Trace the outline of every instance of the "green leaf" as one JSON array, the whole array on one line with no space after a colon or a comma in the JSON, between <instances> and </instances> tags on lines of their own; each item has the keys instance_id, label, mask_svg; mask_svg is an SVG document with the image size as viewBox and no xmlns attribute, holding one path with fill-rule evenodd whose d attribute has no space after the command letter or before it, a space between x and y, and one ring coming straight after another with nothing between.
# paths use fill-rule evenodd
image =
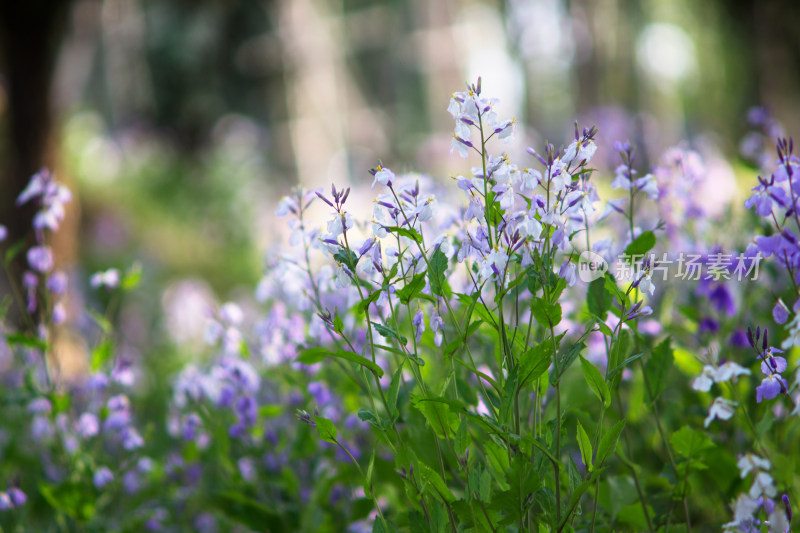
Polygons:
<instances>
[{"instance_id":1,"label":"green leaf","mask_svg":"<svg viewBox=\"0 0 800 533\"><path fill-rule=\"evenodd\" d=\"M633 355L627 358L609 372L608 376L610 380L619 372L636 360L639 359L647 353L643 351Z\"/></svg>"},{"instance_id":2,"label":"green leaf","mask_svg":"<svg viewBox=\"0 0 800 533\"><path fill-rule=\"evenodd\" d=\"M319 416L315 416L314 420L315 422L317 431L321 439L326 442L333 443L337 443L337 431L332 421L328 419Z\"/></svg>"},{"instance_id":3,"label":"green leaf","mask_svg":"<svg viewBox=\"0 0 800 533\"><path fill-rule=\"evenodd\" d=\"M334 331L340 334L341 334L344 328L344 324L342 319L340 315L335 310L334 314L333 327Z\"/></svg>"},{"instance_id":4,"label":"green leaf","mask_svg":"<svg viewBox=\"0 0 800 533\"><path fill-rule=\"evenodd\" d=\"M50 505L55 509L63 512L72 518L80 522L84 522L89 520L94 516L96 508L95 503L96 499L93 492L90 487L84 486L74 481L69 480L59 484L52 484L41 482L38 486L39 492Z\"/></svg>"},{"instance_id":5,"label":"green leaf","mask_svg":"<svg viewBox=\"0 0 800 533\"><path fill-rule=\"evenodd\" d=\"M339 351L328 353L329 356L345 359L360 365L368 369L379 378L383 376L384 372L378 365L367 359L350 351L342 350L337 350Z\"/></svg>"},{"instance_id":6,"label":"green leaf","mask_svg":"<svg viewBox=\"0 0 800 533\"><path fill-rule=\"evenodd\" d=\"M666 387L668 374L673 362L673 352L670 343L670 338L667 338L658 345L653 351L645 366L645 373L652 397L653 401L657 400Z\"/></svg>"},{"instance_id":7,"label":"green leaf","mask_svg":"<svg viewBox=\"0 0 800 533\"><path fill-rule=\"evenodd\" d=\"M602 465L607 458L615 452L618 440L621 433L625 425L625 420L620 420L602 435L598 445L595 464L598 465Z\"/></svg>"},{"instance_id":8,"label":"green leaf","mask_svg":"<svg viewBox=\"0 0 800 533\"><path fill-rule=\"evenodd\" d=\"M545 327L552 327L557 325L561 322L562 316L562 311L559 303L549 303L541 298L535 298L532 303L532 312L537 322Z\"/></svg>"},{"instance_id":9,"label":"green leaf","mask_svg":"<svg viewBox=\"0 0 800 533\"><path fill-rule=\"evenodd\" d=\"M606 289L605 285L606 281L604 277L593 280L589 285L587 295L587 304L589 312L601 319L601 321L605 320L607 312L611 305L613 298L612 294Z\"/></svg>"},{"instance_id":10,"label":"green leaf","mask_svg":"<svg viewBox=\"0 0 800 533\"><path fill-rule=\"evenodd\" d=\"M384 372L378 365L367 359L353 352L344 350L340 350L333 352L325 348L319 347L315 347L303 351L298 357L296 361L309 365L321 362L326 357L333 357L345 359L365 367L375 374L379 378L383 376Z\"/></svg>"},{"instance_id":11,"label":"green leaf","mask_svg":"<svg viewBox=\"0 0 800 533\"><path fill-rule=\"evenodd\" d=\"M470 441L470 435L468 426L468 422L466 418L462 418L457 431L454 446L456 454L463 456L468 448Z\"/></svg>"},{"instance_id":12,"label":"green leaf","mask_svg":"<svg viewBox=\"0 0 800 533\"><path fill-rule=\"evenodd\" d=\"M639 256L640 258L654 247L657 240L653 231L645 231L630 243L626 248L624 254L630 260L631 257Z\"/></svg>"},{"instance_id":13,"label":"green leaf","mask_svg":"<svg viewBox=\"0 0 800 533\"><path fill-rule=\"evenodd\" d=\"M571 347L570 349L566 354L559 357L558 372L557 374L555 366L551 371L549 377L549 381L552 386L556 385L584 348L585 346L583 342L579 342ZM563 337L563 334L558 337Z\"/></svg>"},{"instance_id":14,"label":"green leaf","mask_svg":"<svg viewBox=\"0 0 800 533\"><path fill-rule=\"evenodd\" d=\"M7 266L11 263L18 254L25 248L26 244L26 240L22 240L17 242L11 246L7 249L4 256L5 264Z\"/></svg>"},{"instance_id":15,"label":"green leaf","mask_svg":"<svg viewBox=\"0 0 800 533\"><path fill-rule=\"evenodd\" d=\"M422 243L423 241L422 235L416 230L412 228L403 228L395 226L389 226L384 228L387 232L394 233L411 239L418 243Z\"/></svg>"},{"instance_id":16,"label":"green leaf","mask_svg":"<svg viewBox=\"0 0 800 533\"><path fill-rule=\"evenodd\" d=\"M365 477L365 482L364 487L365 491L365 495L372 496L373 492L373 481L375 458L375 453L376 449L374 447L373 449L368 467Z\"/></svg>"},{"instance_id":17,"label":"green leaf","mask_svg":"<svg viewBox=\"0 0 800 533\"><path fill-rule=\"evenodd\" d=\"M389 408L392 416L397 417L399 413L397 408L399 389L400 386L403 381L402 373L403 365L403 361L402 361L393 375L388 391L387 398Z\"/></svg>"},{"instance_id":18,"label":"green leaf","mask_svg":"<svg viewBox=\"0 0 800 533\"><path fill-rule=\"evenodd\" d=\"M255 531L264 531L275 533L286 531L287 525L283 523L280 516L268 507L236 491L226 491L210 494L209 500L211 504L224 514L226 518L238 524L242 524L248 529Z\"/></svg>"},{"instance_id":19,"label":"green leaf","mask_svg":"<svg viewBox=\"0 0 800 533\"><path fill-rule=\"evenodd\" d=\"M592 460L593 450L590 438L578 420L577 425L577 439L582 459L583 462L589 472L593 471L593 464Z\"/></svg>"},{"instance_id":20,"label":"green leaf","mask_svg":"<svg viewBox=\"0 0 800 533\"><path fill-rule=\"evenodd\" d=\"M519 363L520 389L528 383L533 382L541 376L549 367L552 361L552 347L545 342L543 342L522 353L519 358Z\"/></svg>"},{"instance_id":21,"label":"green leaf","mask_svg":"<svg viewBox=\"0 0 800 533\"><path fill-rule=\"evenodd\" d=\"M685 458L697 458L701 456L703 452L714 447L713 441L703 433L692 429L688 426L683 426L681 429L671 435L669 440L675 452L679 455Z\"/></svg>"},{"instance_id":22,"label":"green leaf","mask_svg":"<svg viewBox=\"0 0 800 533\"><path fill-rule=\"evenodd\" d=\"M422 272L414 276L414 278L403 287L396 292L396 295L399 299L401 303L406 304L424 289L425 283L426 273Z\"/></svg>"},{"instance_id":23,"label":"green leaf","mask_svg":"<svg viewBox=\"0 0 800 533\"><path fill-rule=\"evenodd\" d=\"M106 362L110 360L113 355L113 343L109 340L105 340L92 350L90 366L91 372L94 373L101 369Z\"/></svg>"},{"instance_id":24,"label":"green leaf","mask_svg":"<svg viewBox=\"0 0 800 533\"><path fill-rule=\"evenodd\" d=\"M352 273L356 273L356 268L358 261L358 257L353 251L349 250L343 248L333 254L333 258L338 262L348 267Z\"/></svg>"},{"instance_id":25,"label":"green leaf","mask_svg":"<svg viewBox=\"0 0 800 533\"><path fill-rule=\"evenodd\" d=\"M370 304L374 302L380 297L382 290L376 290L369 295L366 299L362 300L357 304L356 308L359 315L364 314Z\"/></svg>"},{"instance_id":26,"label":"green leaf","mask_svg":"<svg viewBox=\"0 0 800 533\"><path fill-rule=\"evenodd\" d=\"M14 333L6 336L5 338L7 343L12 346L18 346L31 349L38 350L43 352L47 350L47 342L33 335L22 333Z\"/></svg>"},{"instance_id":27,"label":"green leaf","mask_svg":"<svg viewBox=\"0 0 800 533\"><path fill-rule=\"evenodd\" d=\"M363 409L359 409L357 414L360 420L365 421L377 429L384 430L384 427L380 418L374 412L367 410Z\"/></svg>"},{"instance_id":28,"label":"green leaf","mask_svg":"<svg viewBox=\"0 0 800 533\"><path fill-rule=\"evenodd\" d=\"M432 293L438 296L443 296L445 284L445 274L448 264L447 256L442 252L440 247L438 247L431 257L429 263L430 263L429 272L430 285Z\"/></svg>"},{"instance_id":29,"label":"green leaf","mask_svg":"<svg viewBox=\"0 0 800 533\"><path fill-rule=\"evenodd\" d=\"M381 336L388 338L392 338L404 345L406 345L408 341L404 336L398 334L396 330L390 327L375 322L371 322Z\"/></svg>"},{"instance_id":30,"label":"green leaf","mask_svg":"<svg viewBox=\"0 0 800 533\"><path fill-rule=\"evenodd\" d=\"M103 315L91 309L85 308L87 313L97 326L101 328L102 332L106 334L110 334L113 329L111 322Z\"/></svg>"},{"instance_id":31,"label":"green leaf","mask_svg":"<svg viewBox=\"0 0 800 533\"><path fill-rule=\"evenodd\" d=\"M584 377L592 391L602 402L605 408L609 407L611 403L611 398L608 386L599 370L590 362L585 359L581 356L580 358Z\"/></svg>"},{"instance_id":32,"label":"green leaf","mask_svg":"<svg viewBox=\"0 0 800 533\"><path fill-rule=\"evenodd\" d=\"M312 347L301 352L295 361L308 365L315 364L321 362L330 353L329 349L321 347Z\"/></svg>"},{"instance_id":33,"label":"green leaf","mask_svg":"<svg viewBox=\"0 0 800 533\"><path fill-rule=\"evenodd\" d=\"M124 274L120 283L121 290L128 291L135 289L140 284L142 276L142 268L141 263L135 262Z\"/></svg>"},{"instance_id":34,"label":"green leaf","mask_svg":"<svg viewBox=\"0 0 800 533\"><path fill-rule=\"evenodd\" d=\"M433 489L436 496L443 501L448 502L452 502L456 500L456 498L439 474L424 463L420 462L419 465L418 474L423 483L428 485Z\"/></svg>"}]
</instances>

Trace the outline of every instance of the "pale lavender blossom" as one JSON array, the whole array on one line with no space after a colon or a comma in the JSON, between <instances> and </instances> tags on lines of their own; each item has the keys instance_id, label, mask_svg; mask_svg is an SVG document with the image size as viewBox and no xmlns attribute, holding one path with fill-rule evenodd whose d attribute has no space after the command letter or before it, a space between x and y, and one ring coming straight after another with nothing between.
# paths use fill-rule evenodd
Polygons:
<instances>
[{"instance_id":1,"label":"pale lavender blossom","mask_svg":"<svg viewBox=\"0 0 800 533\"><path fill-rule=\"evenodd\" d=\"M110 469L104 466L102 466L95 471L93 475L93 483L96 488L100 489L108 484L114 480L114 476Z\"/></svg>"}]
</instances>

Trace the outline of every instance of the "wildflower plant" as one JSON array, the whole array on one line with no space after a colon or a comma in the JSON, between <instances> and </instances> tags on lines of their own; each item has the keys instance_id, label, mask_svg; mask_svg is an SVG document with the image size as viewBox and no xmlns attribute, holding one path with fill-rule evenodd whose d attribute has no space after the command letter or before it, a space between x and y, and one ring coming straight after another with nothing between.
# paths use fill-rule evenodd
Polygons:
<instances>
[{"instance_id":1,"label":"wildflower plant","mask_svg":"<svg viewBox=\"0 0 800 533\"><path fill-rule=\"evenodd\" d=\"M624 189L628 197L610 201L605 213L598 210L599 198L590 162L596 150L596 128L576 129L574 139L563 149L548 143L541 152L528 148L529 167L515 164L507 153L495 153L495 146L512 137L516 121L497 117L496 100L483 96L480 81L451 96L448 110L455 122L451 151L480 161L467 175L452 178L464 198L464 207L448 212L434 193L425 193L417 176L399 176L381 164L371 170L377 192L371 221L359 221L348 209L349 188L311 194L300 191L282 201L278 213L293 215L292 225L302 233L302 262L295 263L308 277L310 288L305 295L316 311L323 335L297 358L302 364L336 363L360 389L359 418L373 428L377 441L368 461L356 461L343 444L339 428L324 416L303 412L299 420L315 427L321 439L343 448L362 476L365 494L375 502L375 531L406 527L439 530L571 530L578 523L593 530L597 523L599 482L615 465L619 439L625 433L624 408L619 392L625 368L646 358L649 400L656 405L672 355L668 340L657 345L637 332L637 320L653 312L647 301L654 292L651 262L636 265L631 257L643 257L655 244L655 232L635 227L635 205L658 197L657 183L651 174L637 179L631 145L618 144L622 161L611 187ZM622 243L630 264L630 277L617 280L609 271L587 285L576 285L580 251L592 251L591 227L614 211L624 216L630 231ZM312 204L329 210L327 233L308 232L304 221ZM606 363L600 368L582 356L590 335L601 335ZM391 486L404 492L409 510L383 509L381 500ZM561 388L578 374L597 402L592 408L586 394L565 397ZM324 266L317 271L308 256L315 247L324 253ZM649 507L637 479L642 508L650 529L654 529ZM395 472L379 475L377 464L389 462ZM583 506L594 493L591 512ZM665 447L671 447L662 429Z\"/></svg>"},{"instance_id":2,"label":"wildflower plant","mask_svg":"<svg viewBox=\"0 0 800 533\"><path fill-rule=\"evenodd\" d=\"M253 297L219 302L190 282L164 295L168 338L131 346L119 310L143 275L138 262L128 270L110 268L85 277L62 268L49 246L65 215L70 192L43 169L17 199L38 206L30 240L11 244L0 226L7 278L23 280L4 300L0 354L0 527L4 531L270 531L359 532L763 531L790 532L797 491L799 394L800 284L798 160L791 140L779 139L777 161L756 148L781 128L761 112L752 117L762 131L744 143L763 174L745 205L759 229L755 238L708 214L696 189L709 176L700 154L683 144L665 151L653 168L644 170L634 142L616 142L613 153L596 158L601 131L576 124L570 141L509 153L518 122L498 114L498 101L483 94L480 80L451 95L447 109L454 122L450 153L465 165L462 174L441 181L420 173L396 173L381 161L356 183L309 191L298 187L278 203L277 214L288 219L290 249L271 255ZM87 342L84 373L72 378L61 369L59 353L71 327ZM193 316L203 318L204 328L182 330ZM12 306L21 312L18 325L4 312Z\"/></svg>"}]
</instances>

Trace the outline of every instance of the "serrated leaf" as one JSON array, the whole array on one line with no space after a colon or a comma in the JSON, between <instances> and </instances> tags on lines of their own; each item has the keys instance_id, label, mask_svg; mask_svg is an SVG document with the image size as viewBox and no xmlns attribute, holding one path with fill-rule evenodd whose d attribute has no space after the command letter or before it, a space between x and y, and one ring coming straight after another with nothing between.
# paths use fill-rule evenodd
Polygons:
<instances>
[{"instance_id":1,"label":"serrated leaf","mask_svg":"<svg viewBox=\"0 0 800 533\"><path fill-rule=\"evenodd\" d=\"M559 303L550 303L541 298L535 298L532 303L532 312L537 322L545 327L553 327L559 324L562 318L562 311Z\"/></svg>"},{"instance_id":2,"label":"serrated leaf","mask_svg":"<svg viewBox=\"0 0 800 533\"><path fill-rule=\"evenodd\" d=\"M715 446L712 440L703 433L692 429L688 426L683 426L682 428L671 435L669 440L675 452L679 455L685 458L696 458L701 456L703 452Z\"/></svg>"},{"instance_id":3,"label":"serrated leaf","mask_svg":"<svg viewBox=\"0 0 800 533\"><path fill-rule=\"evenodd\" d=\"M424 289L425 283L426 273L422 272L414 276L411 281L405 284L405 286L397 290L396 295L402 304L407 304L418 294Z\"/></svg>"},{"instance_id":4,"label":"serrated leaf","mask_svg":"<svg viewBox=\"0 0 800 533\"><path fill-rule=\"evenodd\" d=\"M367 298L362 300L357 304L356 308L359 315L364 314L370 304L378 300L381 294L382 290L376 290L370 294Z\"/></svg>"},{"instance_id":5,"label":"serrated leaf","mask_svg":"<svg viewBox=\"0 0 800 533\"><path fill-rule=\"evenodd\" d=\"M454 447L456 454L462 456L465 454L470 442L470 436L467 419L466 418L462 418L456 433Z\"/></svg>"},{"instance_id":6,"label":"serrated leaf","mask_svg":"<svg viewBox=\"0 0 800 533\"><path fill-rule=\"evenodd\" d=\"M583 342L579 342L571 347L569 351L564 355L559 357L558 372L557 374L555 366L551 371L549 377L549 381L551 385L556 385L584 348L585 346ZM563 337L563 333L560 337Z\"/></svg>"},{"instance_id":7,"label":"serrated leaf","mask_svg":"<svg viewBox=\"0 0 800 533\"><path fill-rule=\"evenodd\" d=\"M331 443L337 443L337 431L332 421L328 419L319 416L315 416L314 420L318 434L323 441Z\"/></svg>"},{"instance_id":8,"label":"serrated leaf","mask_svg":"<svg viewBox=\"0 0 800 533\"><path fill-rule=\"evenodd\" d=\"M577 425L577 440L578 442L582 460L590 473L593 469L593 459L592 461L593 450L590 438L578 420Z\"/></svg>"},{"instance_id":9,"label":"serrated leaf","mask_svg":"<svg viewBox=\"0 0 800 533\"><path fill-rule=\"evenodd\" d=\"M527 383L533 382L541 376L549 367L552 361L552 346L543 342L529 349L519 356L519 364L520 388L524 387Z\"/></svg>"},{"instance_id":10,"label":"serrated leaf","mask_svg":"<svg viewBox=\"0 0 800 533\"><path fill-rule=\"evenodd\" d=\"M584 377L590 388L601 401L606 409L611 405L611 398L608 386L599 370L590 362L581 356L580 359Z\"/></svg>"},{"instance_id":11,"label":"serrated leaf","mask_svg":"<svg viewBox=\"0 0 800 533\"><path fill-rule=\"evenodd\" d=\"M408 342L406 338L398 333L395 329L375 322L372 322L378 333L385 338L393 338L405 346Z\"/></svg>"},{"instance_id":12,"label":"serrated leaf","mask_svg":"<svg viewBox=\"0 0 800 533\"><path fill-rule=\"evenodd\" d=\"M353 251L342 248L333 254L333 258L338 262L348 267L352 273L356 273L356 268L359 258Z\"/></svg>"},{"instance_id":13,"label":"serrated leaf","mask_svg":"<svg viewBox=\"0 0 800 533\"><path fill-rule=\"evenodd\" d=\"M429 485L433 490L434 495L446 502L452 502L456 500L455 496L438 473L425 464L421 462L419 464L418 474L424 484Z\"/></svg>"}]
</instances>

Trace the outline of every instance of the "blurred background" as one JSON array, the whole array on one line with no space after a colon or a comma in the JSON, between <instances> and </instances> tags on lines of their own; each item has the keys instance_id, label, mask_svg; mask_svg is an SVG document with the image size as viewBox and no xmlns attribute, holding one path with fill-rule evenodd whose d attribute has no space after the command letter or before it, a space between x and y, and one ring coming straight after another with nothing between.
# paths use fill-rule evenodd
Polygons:
<instances>
[{"instance_id":1,"label":"blurred background","mask_svg":"<svg viewBox=\"0 0 800 533\"><path fill-rule=\"evenodd\" d=\"M253 287L262 272L264 251L283 234L284 221L275 219L274 206L295 182L310 187L372 183L367 170L380 161L397 171L422 170L439 179L468 170L468 164L448 152L453 119L445 112L449 95L482 75L485 93L501 98L501 111L522 124L514 151L549 140L558 145L571 140L574 121L599 127L601 154L610 163L612 142L631 138L640 146L639 166L645 171L662 150L686 139L705 156L710 170L718 160L728 175L751 171L738 160L739 143L747 129L746 114L750 107L763 104L792 133L800 130L800 3L790 0L513 0L499 1L435 0L26 0L2 0L0 12L0 222L9 228L10 241L29 234L29 215L12 204L32 173L45 164L76 193L65 226L56 241L61 267L79 264L88 271L141 261L148 281L162 287L177 280L203 279L203 290L226 296L237 287Z\"/></svg>"}]
</instances>

